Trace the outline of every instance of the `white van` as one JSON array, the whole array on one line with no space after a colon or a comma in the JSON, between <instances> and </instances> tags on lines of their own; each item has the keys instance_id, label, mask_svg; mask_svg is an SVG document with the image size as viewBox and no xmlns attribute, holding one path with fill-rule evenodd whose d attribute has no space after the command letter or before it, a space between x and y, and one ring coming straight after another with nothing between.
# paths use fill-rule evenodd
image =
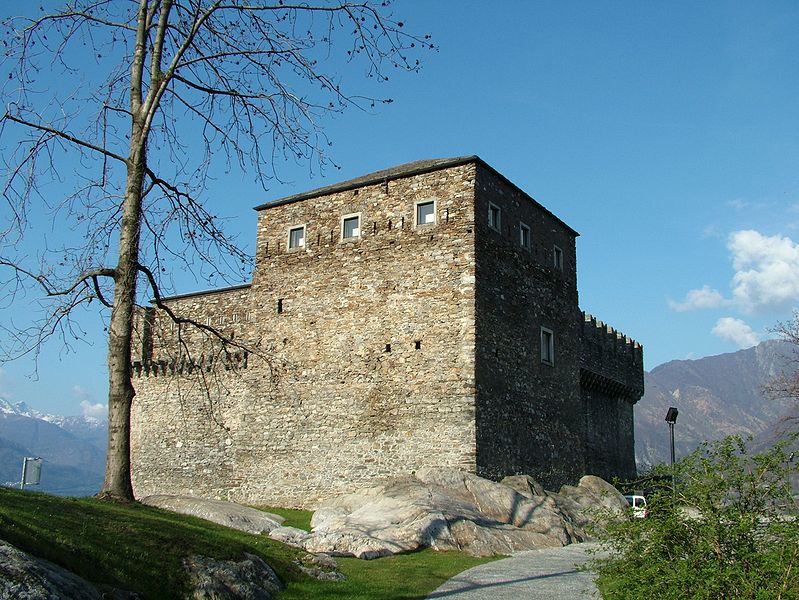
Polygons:
<instances>
[{"instance_id":1,"label":"white van","mask_svg":"<svg viewBox=\"0 0 799 600\"><path fill-rule=\"evenodd\" d=\"M645 497L641 495L626 495L624 496L630 507L632 512L632 516L636 518L644 518L647 516L646 501Z\"/></svg>"}]
</instances>

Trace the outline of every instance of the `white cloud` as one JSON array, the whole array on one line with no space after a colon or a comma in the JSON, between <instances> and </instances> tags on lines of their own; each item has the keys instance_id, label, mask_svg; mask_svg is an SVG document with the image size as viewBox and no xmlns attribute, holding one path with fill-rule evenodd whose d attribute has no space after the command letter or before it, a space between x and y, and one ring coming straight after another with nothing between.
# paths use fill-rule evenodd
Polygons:
<instances>
[{"instance_id":1,"label":"white cloud","mask_svg":"<svg viewBox=\"0 0 799 600\"><path fill-rule=\"evenodd\" d=\"M99 403L94 404L84 399L80 404L84 417L105 418L107 417L107 405Z\"/></svg>"},{"instance_id":2,"label":"white cloud","mask_svg":"<svg viewBox=\"0 0 799 600\"><path fill-rule=\"evenodd\" d=\"M712 331L713 334L722 339L733 343L739 348L748 348L758 344L760 340L759 334L752 330L750 326L742 320L730 317L723 317L718 320Z\"/></svg>"},{"instance_id":3,"label":"white cloud","mask_svg":"<svg viewBox=\"0 0 799 600\"><path fill-rule=\"evenodd\" d=\"M670 308L679 312L710 308L717 308L730 302L725 299L719 291L706 285L699 289L690 290L687 294L683 302L668 301Z\"/></svg>"},{"instance_id":4,"label":"white cloud","mask_svg":"<svg viewBox=\"0 0 799 600\"><path fill-rule=\"evenodd\" d=\"M734 303L746 314L762 310L789 308L799 297L799 244L795 244L790 238L778 235L765 236L755 230L744 230L731 233L728 242L728 247L732 255L733 266L736 271L732 281L732 294Z\"/></svg>"},{"instance_id":5,"label":"white cloud","mask_svg":"<svg viewBox=\"0 0 799 600\"><path fill-rule=\"evenodd\" d=\"M734 231L728 236L727 245L735 273L730 284L731 297L727 298L718 290L707 285L688 291L683 302L667 300L671 309L679 312L732 306L746 314L768 311L784 311L793 307L799 300L799 244L794 243L789 237L780 235L766 236L755 230Z\"/></svg>"},{"instance_id":6,"label":"white cloud","mask_svg":"<svg viewBox=\"0 0 799 600\"><path fill-rule=\"evenodd\" d=\"M74 385L71 390L74 397L81 400L80 406L84 417L106 418L107 414L107 405L100 403L93 403L91 395L86 389L79 385Z\"/></svg>"}]
</instances>

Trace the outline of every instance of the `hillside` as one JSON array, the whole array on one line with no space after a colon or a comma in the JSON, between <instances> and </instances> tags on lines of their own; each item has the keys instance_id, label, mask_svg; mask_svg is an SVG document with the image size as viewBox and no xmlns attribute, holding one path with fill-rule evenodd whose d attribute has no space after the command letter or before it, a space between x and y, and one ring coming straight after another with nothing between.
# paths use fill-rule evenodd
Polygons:
<instances>
[{"instance_id":1,"label":"hillside","mask_svg":"<svg viewBox=\"0 0 799 600\"><path fill-rule=\"evenodd\" d=\"M425 597L445 581L459 572L494 559L473 557L460 552L437 552L431 549L367 561L349 557L336 558L337 570L346 576L344 581L316 579L303 573L301 564L315 565L304 552L276 541L265 535L253 535L196 518L137 504L121 504L89 498L67 498L0 488L0 538L26 552L54 563L98 585L111 596L108 586L138 593L142 599L153 600L195 597L183 562L185 558L198 555L215 559L240 561L248 554L259 556L273 568L287 587L280 600L298 600L312 598L319 600L403 600ZM269 509L288 517L287 523L297 527L310 522L310 513ZM236 583L229 570L214 579L223 585ZM204 597L213 597L206 579ZM265 595L245 595L245 589L240 597L261 598ZM12 572L6 584L19 574Z\"/></svg>"},{"instance_id":2,"label":"hillside","mask_svg":"<svg viewBox=\"0 0 799 600\"><path fill-rule=\"evenodd\" d=\"M795 401L770 399L764 392L764 386L783 372L787 372L793 347L780 341L771 340L745 350L693 360L676 360L660 365L645 375L645 395L635 407L636 458L640 468L669 460L669 433L664 418L669 406L675 406L680 410L675 430L675 442L677 458L691 451L704 440L718 439L730 434L751 435L764 443L780 429L781 419L797 407Z\"/></svg>"}]
</instances>

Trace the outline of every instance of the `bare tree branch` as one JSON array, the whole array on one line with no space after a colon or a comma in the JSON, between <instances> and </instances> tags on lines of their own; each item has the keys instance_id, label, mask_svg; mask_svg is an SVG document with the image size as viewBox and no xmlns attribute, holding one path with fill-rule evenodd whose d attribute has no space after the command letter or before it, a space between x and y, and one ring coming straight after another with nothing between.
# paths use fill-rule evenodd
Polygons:
<instances>
[{"instance_id":1,"label":"bare tree branch","mask_svg":"<svg viewBox=\"0 0 799 600\"><path fill-rule=\"evenodd\" d=\"M65 296L70 294L81 285L85 285L88 280L95 280L99 277L105 277L114 278L115 274L114 269L106 268L99 268L81 273L79 277L69 287L60 289L53 284L46 275L33 273L25 268L10 261L0 258L0 266L8 267L14 271L31 279L39 284L47 296L51 297L60 296Z\"/></svg>"},{"instance_id":2,"label":"bare tree branch","mask_svg":"<svg viewBox=\"0 0 799 600\"><path fill-rule=\"evenodd\" d=\"M37 123L18 117L7 112L2 118L2 120L8 120L33 129L49 133L78 146L97 152L107 157L112 158L121 162L127 165L127 159L102 147L78 138L63 131Z\"/></svg>"},{"instance_id":3,"label":"bare tree branch","mask_svg":"<svg viewBox=\"0 0 799 600\"><path fill-rule=\"evenodd\" d=\"M175 310L162 294L178 264L197 277L242 281L249 277L253 258L224 228L224 217L214 214L205 198L209 182L232 171L248 173L265 190L284 160L307 163L311 172L331 164L322 123L326 116L349 108L366 109L380 100L353 91L348 73L359 67L367 80L388 81L388 68L415 72L420 64L407 56L432 47L427 35L409 34L384 4L323 0L316 3L219 0L66 0L63 10L37 15L35 6L20 9L29 14L4 20L10 83L0 89L5 113L0 122L0 169L6 180L2 188L0 252L0 299L11 307L35 292L46 299L39 320L27 327L11 319L0 321L0 346L7 341L14 355L32 351L53 335L83 337L72 311L95 300L108 319L109 413L109 453L103 493L115 498L132 499L129 471L129 419L133 396L131 350L139 280L153 291L156 309L178 326L178 350L188 356L194 350L191 329L214 342L217 352L224 353L231 347L258 353L271 370L269 353L251 340L235 340L221 330ZM50 235L36 236L45 217L51 219Z\"/></svg>"}]
</instances>

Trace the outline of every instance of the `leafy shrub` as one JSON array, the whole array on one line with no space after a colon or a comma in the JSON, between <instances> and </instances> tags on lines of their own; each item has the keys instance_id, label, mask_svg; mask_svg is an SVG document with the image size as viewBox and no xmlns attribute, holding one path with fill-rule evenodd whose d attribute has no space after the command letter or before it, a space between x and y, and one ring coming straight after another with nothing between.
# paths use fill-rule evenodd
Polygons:
<instances>
[{"instance_id":1,"label":"leafy shrub","mask_svg":"<svg viewBox=\"0 0 799 600\"><path fill-rule=\"evenodd\" d=\"M799 522L788 482L789 475L798 471L793 454L788 455L782 443L761 454L750 456L741 437L732 436L717 442L705 444L675 465L676 491L660 489L648 499L648 518L629 519L610 525L602 538L603 545L612 552L609 558L595 561L600 589L605 599L675 598L718 599L780 599L799 598ZM662 465L656 471L655 476L671 471Z\"/></svg>"}]
</instances>

